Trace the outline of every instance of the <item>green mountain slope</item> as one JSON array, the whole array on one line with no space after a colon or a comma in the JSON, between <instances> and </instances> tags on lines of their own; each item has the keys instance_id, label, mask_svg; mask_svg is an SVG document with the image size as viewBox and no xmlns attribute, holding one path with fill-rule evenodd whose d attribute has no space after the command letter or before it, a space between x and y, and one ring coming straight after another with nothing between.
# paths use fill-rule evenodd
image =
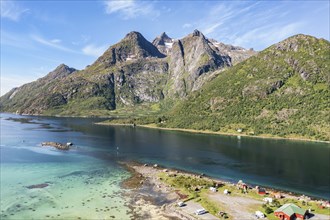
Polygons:
<instances>
[{"instance_id":1,"label":"green mountain slope","mask_svg":"<svg viewBox=\"0 0 330 220\"><path fill-rule=\"evenodd\" d=\"M184 101L174 107L170 113L166 114L166 122L162 122L159 126L178 128L184 128L236 133L241 130L244 134L267 135L272 135L284 137L303 137L322 140L330 140L330 43L326 40L304 35L296 35L270 47L255 56L248 59L220 74L213 80L191 95Z\"/></svg>"}]
</instances>

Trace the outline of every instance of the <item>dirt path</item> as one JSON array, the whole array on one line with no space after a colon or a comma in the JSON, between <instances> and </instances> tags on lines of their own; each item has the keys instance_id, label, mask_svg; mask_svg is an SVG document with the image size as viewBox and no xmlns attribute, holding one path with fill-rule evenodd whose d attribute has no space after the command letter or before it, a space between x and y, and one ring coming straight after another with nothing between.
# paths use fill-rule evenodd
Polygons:
<instances>
[{"instance_id":1,"label":"dirt path","mask_svg":"<svg viewBox=\"0 0 330 220\"><path fill-rule=\"evenodd\" d=\"M254 217L254 212L257 211L252 208L262 204L262 201L259 201L254 199L229 195L225 195L220 192L216 192L218 193L209 193L208 196L210 199L220 204L229 215L234 219L239 219L237 220L246 219L256 219L255 215Z\"/></svg>"},{"instance_id":2,"label":"dirt path","mask_svg":"<svg viewBox=\"0 0 330 220\"><path fill-rule=\"evenodd\" d=\"M330 216L319 214L313 214L315 215L309 218L312 220L330 220Z\"/></svg>"}]
</instances>

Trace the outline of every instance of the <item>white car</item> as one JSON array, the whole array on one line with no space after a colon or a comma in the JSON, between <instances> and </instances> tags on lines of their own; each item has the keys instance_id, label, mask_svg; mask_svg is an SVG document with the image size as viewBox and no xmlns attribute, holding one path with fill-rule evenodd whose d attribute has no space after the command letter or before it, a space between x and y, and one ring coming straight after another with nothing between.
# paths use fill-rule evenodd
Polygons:
<instances>
[{"instance_id":1,"label":"white car","mask_svg":"<svg viewBox=\"0 0 330 220\"><path fill-rule=\"evenodd\" d=\"M180 207L182 207L186 205L184 202L179 202L176 204Z\"/></svg>"},{"instance_id":2,"label":"white car","mask_svg":"<svg viewBox=\"0 0 330 220\"><path fill-rule=\"evenodd\" d=\"M260 211L256 211L255 214L256 217L259 218L265 218L265 215Z\"/></svg>"},{"instance_id":3,"label":"white car","mask_svg":"<svg viewBox=\"0 0 330 220\"><path fill-rule=\"evenodd\" d=\"M199 209L195 211L196 216L197 215L201 215L206 213L208 212L204 209Z\"/></svg>"}]
</instances>

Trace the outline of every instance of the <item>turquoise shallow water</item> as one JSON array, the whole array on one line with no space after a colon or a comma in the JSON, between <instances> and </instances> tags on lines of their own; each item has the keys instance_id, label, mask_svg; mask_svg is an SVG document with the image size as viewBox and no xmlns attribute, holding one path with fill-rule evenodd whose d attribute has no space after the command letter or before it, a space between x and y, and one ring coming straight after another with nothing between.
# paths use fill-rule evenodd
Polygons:
<instances>
[{"instance_id":1,"label":"turquoise shallow water","mask_svg":"<svg viewBox=\"0 0 330 220\"><path fill-rule=\"evenodd\" d=\"M120 167L115 162L100 159L87 155L89 151L87 147L81 147L67 152L63 152L47 147L41 147L39 140L47 138L56 138L58 132L53 132L56 136L49 135L47 129L41 124L21 124L14 122L1 119L1 146L0 150L1 156L1 189L0 193L1 201L1 219L117 219L129 219L131 215L128 206L128 199L123 196L124 189L120 188L120 185L123 180L129 177L129 173ZM48 184L43 188L35 188L29 189L28 187L38 184ZM70 136L75 137L74 131Z\"/></svg>"},{"instance_id":2,"label":"turquoise shallow water","mask_svg":"<svg viewBox=\"0 0 330 220\"><path fill-rule=\"evenodd\" d=\"M129 215L125 200L121 195L120 182L129 175L118 168L109 167L97 161L90 161L87 163L82 161L77 163L62 163L6 164L1 167L1 216L14 219L44 219L49 218L76 219L80 217L87 219L109 219L113 218L120 219L127 218ZM50 184L44 188L29 189L25 186L40 184L45 183Z\"/></svg>"}]
</instances>

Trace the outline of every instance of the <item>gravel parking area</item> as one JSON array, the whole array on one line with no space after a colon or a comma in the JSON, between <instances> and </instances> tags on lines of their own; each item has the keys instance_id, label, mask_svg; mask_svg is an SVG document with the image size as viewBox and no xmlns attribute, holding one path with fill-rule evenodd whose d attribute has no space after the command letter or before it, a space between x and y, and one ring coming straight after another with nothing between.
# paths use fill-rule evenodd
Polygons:
<instances>
[{"instance_id":1,"label":"gravel parking area","mask_svg":"<svg viewBox=\"0 0 330 220\"><path fill-rule=\"evenodd\" d=\"M194 212L199 209L203 209L203 207L199 204L195 202L191 201L185 202L186 206L180 207L177 208L188 214L192 216L197 219L203 219L212 220L219 219L217 218L211 214L210 213L206 213L201 215L195 215Z\"/></svg>"}]
</instances>

